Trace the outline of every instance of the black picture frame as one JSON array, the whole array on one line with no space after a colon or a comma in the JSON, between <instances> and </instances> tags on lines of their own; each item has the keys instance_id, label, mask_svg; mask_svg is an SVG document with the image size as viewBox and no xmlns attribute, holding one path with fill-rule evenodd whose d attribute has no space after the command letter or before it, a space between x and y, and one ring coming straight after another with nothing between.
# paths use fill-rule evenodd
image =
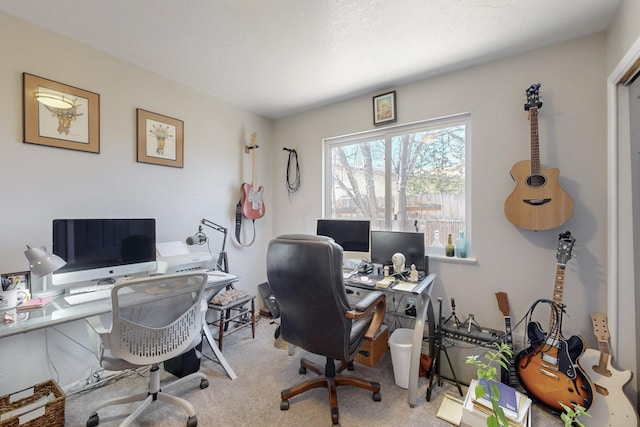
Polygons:
<instances>
[{"instance_id":1,"label":"black picture frame","mask_svg":"<svg viewBox=\"0 0 640 427\"><path fill-rule=\"evenodd\" d=\"M30 271L21 271L23 272L3 273L0 276L3 281L6 279L11 283L11 286L15 288L17 286L21 283L24 283L26 291L31 292L31 275Z\"/></svg>"},{"instance_id":2,"label":"black picture frame","mask_svg":"<svg viewBox=\"0 0 640 427\"><path fill-rule=\"evenodd\" d=\"M396 91L390 91L373 97L373 122L374 126L396 122L397 120L396 95Z\"/></svg>"}]
</instances>

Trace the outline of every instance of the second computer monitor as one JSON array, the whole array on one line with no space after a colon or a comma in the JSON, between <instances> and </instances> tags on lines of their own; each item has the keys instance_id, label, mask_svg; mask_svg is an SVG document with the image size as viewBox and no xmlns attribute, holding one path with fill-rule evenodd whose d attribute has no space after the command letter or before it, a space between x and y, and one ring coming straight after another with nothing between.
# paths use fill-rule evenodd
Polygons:
<instances>
[{"instance_id":1,"label":"second computer monitor","mask_svg":"<svg viewBox=\"0 0 640 427\"><path fill-rule=\"evenodd\" d=\"M375 264L392 265L392 256L396 253L402 253L406 258L405 266L408 270L413 263L418 271L425 271L425 250L424 233L412 232L378 231L371 231L371 261Z\"/></svg>"}]
</instances>

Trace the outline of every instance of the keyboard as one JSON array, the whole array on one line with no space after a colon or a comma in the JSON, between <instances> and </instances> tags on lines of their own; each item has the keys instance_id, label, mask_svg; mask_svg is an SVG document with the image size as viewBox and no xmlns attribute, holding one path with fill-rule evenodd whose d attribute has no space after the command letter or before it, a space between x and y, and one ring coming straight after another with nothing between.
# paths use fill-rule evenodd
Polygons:
<instances>
[{"instance_id":1,"label":"keyboard","mask_svg":"<svg viewBox=\"0 0 640 427\"><path fill-rule=\"evenodd\" d=\"M104 285L94 284L93 285L81 286L71 288L70 287L68 291L70 295L80 294L89 292L93 292L106 289L111 289L113 286L113 284Z\"/></svg>"},{"instance_id":2,"label":"keyboard","mask_svg":"<svg viewBox=\"0 0 640 427\"><path fill-rule=\"evenodd\" d=\"M72 294L64 297L64 299L68 304L73 305L81 304L94 301L110 298L111 294L111 287L109 286L100 285L101 289L96 291L80 293Z\"/></svg>"}]
</instances>

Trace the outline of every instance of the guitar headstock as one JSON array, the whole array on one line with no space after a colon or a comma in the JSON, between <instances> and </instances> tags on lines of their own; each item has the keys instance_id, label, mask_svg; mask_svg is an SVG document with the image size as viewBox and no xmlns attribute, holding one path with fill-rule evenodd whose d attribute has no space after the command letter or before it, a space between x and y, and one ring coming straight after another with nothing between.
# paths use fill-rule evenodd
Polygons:
<instances>
[{"instance_id":1,"label":"guitar headstock","mask_svg":"<svg viewBox=\"0 0 640 427\"><path fill-rule=\"evenodd\" d=\"M607 316L602 313L595 312L591 313L591 317L593 326L594 333L596 336L598 341L603 341L607 342L609 339L609 335L607 323Z\"/></svg>"},{"instance_id":2,"label":"guitar headstock","mask_svg":"<svg viewBox=\"0 0 640 427\"><path fill-rule=\"evenodd\" d=\"M250 145L245 145L244 151L246 152L244 153L249 153L251 149L256 149L260 146L257 145L257 133L255 132L253 132L251 136L251 141Z\"/></svg>"},{"instance_id":3,"label":"guitar headstock","mask_svg":"<svg viewBox=\"0 0 640 427\"><path fill-rule=\"evenodd\" d=\"M510 309L508 301L507 293L503 292L497 292L495 295L498 303L499 309L505 318L510 316Z\"/></svg>"},{"instance_id":4,"label":"guitar headstock","mask_svg":"<svg viewBox=\"0 0 640 427\"><path fill-rule=\"evenodd\" d=\"M556 256L558 263L562 264L566 264L571 258L571 253L576 239L572 237L570 232L568 231L559 235L559 240L557 252Z\"/></svg>"},{"instance_id":5,"label":"guitar headstock","mask_svg":"<svg viewBox=\"0 0 640 427\"><path fill-rule=\"evenodd\" d=\"M526 91L527 98L527 102L524 106L525 111L530 111L531 108L542 108L542 103L540 99L539 89L542 84L538 83L536 84L532 84Z\"/></svg>"}]
</instances>

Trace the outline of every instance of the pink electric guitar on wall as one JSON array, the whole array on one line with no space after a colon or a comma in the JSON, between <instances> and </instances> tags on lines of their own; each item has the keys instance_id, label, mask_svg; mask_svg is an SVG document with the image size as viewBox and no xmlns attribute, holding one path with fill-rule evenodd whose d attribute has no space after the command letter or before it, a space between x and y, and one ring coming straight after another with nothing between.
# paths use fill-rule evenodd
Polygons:
<instances>
[{"instance_id":1,"label":"pink electric guitar on wall","mask_svg":"<svg viewBox=\"0 0 640 427\"><path fill-rule=\"evenodd\" d=\"M259 186L256 190L255 178L256 174L256 152L258 148L257 141L257 134L254 132L251 137L251 145L245 146L245 153L249 153L251 149L253 154L252 177L251 184L247 183L243 183L241 187L242 191L241 207L242 215L246 218L255 220L263 217L265 213L265 208L263 200L263 186Z\"/></svg>"}]
</instances>

